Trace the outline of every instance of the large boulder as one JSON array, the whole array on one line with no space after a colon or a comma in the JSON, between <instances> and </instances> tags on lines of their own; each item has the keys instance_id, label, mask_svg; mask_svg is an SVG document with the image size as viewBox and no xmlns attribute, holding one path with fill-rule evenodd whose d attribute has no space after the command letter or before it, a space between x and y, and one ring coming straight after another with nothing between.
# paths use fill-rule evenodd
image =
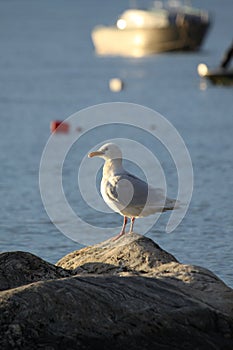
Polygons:
<instances>
[{"instance_id":1,"label":"large boulder","mask_svg":"<svg viewBox=\"0 0 233 350\"><path fill-rule=\"evenodd\" d=\"M116 241L111 240L73 252L63 258L54 266L29 253L17 252L0 254L1 289L7 289L0 292L0 349L7 349L127 349L172 349L176 350L197 349L220 349L233 350L233 290L227 286L211 272L201 267L180 264L173 256L163 250L151 240L141 235L129 234Z\"/></svg>"},{"instance_id":2,"label":"large boulder","mask_svg":"<svg viewBox=\"0 0 233 350\"><path fill-rule=\"evenodd\" d=\"M30 253L18 251L19 252L7 252L0 254L0 291L9 289L17 287L28 284L33 282L59 278L71 275L70 274L69 271L65 271L64 269L57 267Z\"/></svg>"}]
</instances>

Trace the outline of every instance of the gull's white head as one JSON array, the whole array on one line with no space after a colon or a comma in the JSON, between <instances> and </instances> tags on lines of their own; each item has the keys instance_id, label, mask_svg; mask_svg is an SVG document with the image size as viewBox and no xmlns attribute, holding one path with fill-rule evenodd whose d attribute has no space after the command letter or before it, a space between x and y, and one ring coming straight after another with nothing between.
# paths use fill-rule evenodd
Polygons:
<instances>
[{"instance_id":1,"label":"gull's white head","mask_svg":"<svg viewBox=\"0 0 233 350\"><path fill-rule=\"evenodd\" d=\"M100 149L96 151L92 152L88 154L88 157L97 157L95 156L105 159L103 160L121 159L122 157L122 153L120 149L116 144L112 143L107 143L100 147Z\"/></svg>"}]
</instances>

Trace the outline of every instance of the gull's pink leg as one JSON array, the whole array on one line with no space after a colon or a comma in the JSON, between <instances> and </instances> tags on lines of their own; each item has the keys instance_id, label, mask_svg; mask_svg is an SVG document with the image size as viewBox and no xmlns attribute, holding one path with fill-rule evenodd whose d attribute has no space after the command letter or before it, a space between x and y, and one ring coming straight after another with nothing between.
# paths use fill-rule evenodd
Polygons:
<instances>
[{"instance_id":1,"label":"gull's pink leg","mask_svg":"<svg viewBox=\"0 0 233 350\"><path fill-rule=\"evenodd\" d=\"M117 236L113 237L112 241L113 240L114 241L118 239L125 234L125 230L127 222L128 221L126 216L124 216L123 225L121 231Z\"/></svg>"},{"instance_id":2,"label":"gull's pink leg","mask_svg":"<svg viewBox=\"0 0 233 350\"><path fill-rule=\"evenodd\" d=\"M130 229L129 233L132 233L133 231L133 227L135 219L135 217L132 217L131 220Z\"/></svg>"}]
</instances>

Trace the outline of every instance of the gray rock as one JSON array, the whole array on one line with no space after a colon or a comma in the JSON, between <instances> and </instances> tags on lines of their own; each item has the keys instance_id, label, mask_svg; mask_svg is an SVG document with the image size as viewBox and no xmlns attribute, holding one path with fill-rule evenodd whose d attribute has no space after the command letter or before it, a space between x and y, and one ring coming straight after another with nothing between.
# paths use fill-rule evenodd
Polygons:
<instances>
[{"instance_id":1,"label":"gray rock","mask_svg":"<svg viewBox=\"0 0 233 350\"><path fill-rule=\"evenodd\" d=\"M16 252L6 252L0 254L0 291L17 287L19 286L28 284L33 282L64 277L70 275L70 273L61 268L55 266L32 254L24 252L18 251Z\"/></svg>"},{"instance_id":2,"label":"gray rock","mask_svg":"<svg viewBox=\"0 0 233 350\"><path fill-rule=\"evenodd\" d=\"M0 349L6 349L129 349L163 349L167 350L206 349L233 350L233 291L212 273L204 268L181 264L171 255L163 250L151 240L139 235L133 234L125 236L114 242L110 240L69 254L63 258L54 266L28 253L15 252L0 257L1 289L7 290L0 292Z\"/></svg>"}]
</instances>

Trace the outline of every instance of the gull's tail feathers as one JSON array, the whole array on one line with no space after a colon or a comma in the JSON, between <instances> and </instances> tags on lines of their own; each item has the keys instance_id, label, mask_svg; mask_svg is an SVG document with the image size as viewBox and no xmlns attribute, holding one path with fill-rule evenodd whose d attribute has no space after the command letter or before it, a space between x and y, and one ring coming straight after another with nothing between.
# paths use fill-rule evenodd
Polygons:
<instances>
[{"instance_id":1,"label":"gull's tail feathers","mask_svg":"<svg viewBox=\"0 0 233 350\"><path fill-rule=\"evenodd\" d=\"M163 210L164 211L172 210L176 209L180 209L182 205L180 201L175 199L167 198L166 199L165 204Z\"/></svg>"}]
</instances>

